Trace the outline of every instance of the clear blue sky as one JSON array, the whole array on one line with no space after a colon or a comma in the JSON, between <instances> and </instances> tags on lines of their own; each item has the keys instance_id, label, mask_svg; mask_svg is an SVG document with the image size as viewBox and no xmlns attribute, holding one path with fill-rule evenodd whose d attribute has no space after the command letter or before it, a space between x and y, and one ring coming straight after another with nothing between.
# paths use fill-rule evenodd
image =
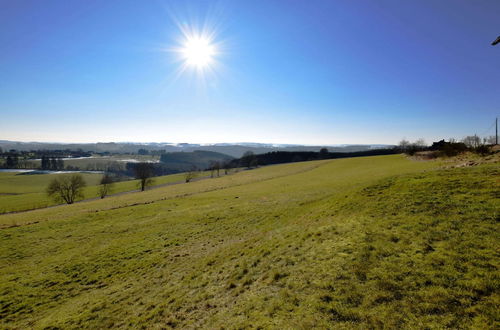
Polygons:
<instances>
[{"instance_id":1,"label":"clear blue sky","mask_svg":"<svg viewBox=\"0 0 500 330\"><path fill-rule=\"evenodd\" d=\"M192 1L78 0L48 1L0 0L0 139L28 141L89 142L101 141L212 142L259 142L313 144L372 143L397 143L403 136L411 140L422 137L429 141L472 134L494 134L491 125L500 111L500 46L489 45L500 33L500 0L340 1ZM182 37L180 26L213 31L217 47L216 65L202 76L191 66L181 73L182 59L172 49L181 43Z\"/></svg>"}]
</instances>

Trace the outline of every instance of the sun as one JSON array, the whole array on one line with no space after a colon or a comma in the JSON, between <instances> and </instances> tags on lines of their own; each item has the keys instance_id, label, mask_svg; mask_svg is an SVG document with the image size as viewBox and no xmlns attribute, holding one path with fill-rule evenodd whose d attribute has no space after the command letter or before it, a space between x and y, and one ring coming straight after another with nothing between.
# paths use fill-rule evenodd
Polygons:
<instances>
[{"instance_id":1,"label":"sun","mask_svg":"<svg viewBox=\"0 0 500 330\"><path fill-rule=\"evenodd\" d=\"M203 23L201 27L196 24L179 23L178 24L180 34L175 39L175 45L163 50L175 55L171 57L176 64L179 64L178 68L174 73L174 79L177 79L184 75L204 84L208 84L215 85L215 81L220 74L224 67L222 61L227 55L227 47L224 40L220 40L218 29L209 23Z\"/></svg>"},{"instance_id":2,"label":"sun","mask_svg":"<svg viewBox=\"0 0 500 330\"><path fill-rule=\"evenodd\" d=\"M186 39L181 50L182 55L186 64L190 66L195 67L198 69L202 69L209 66L213 62L216 52L215 47L208 38L201 36L191 36L186 38Z\"/></svg>"}]
</instances>

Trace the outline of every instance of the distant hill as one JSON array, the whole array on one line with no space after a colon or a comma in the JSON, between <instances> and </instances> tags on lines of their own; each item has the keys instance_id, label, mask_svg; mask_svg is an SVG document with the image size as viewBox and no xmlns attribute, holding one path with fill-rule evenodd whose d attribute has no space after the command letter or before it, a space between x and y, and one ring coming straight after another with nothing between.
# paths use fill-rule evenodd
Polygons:
<instances>
[{"instance_id":1,"label":"distant hill","mask_svg":"<svg viewBox=\"0 0 500 330\"><path fill-rule=\"evenodd\" d=\"M64 149L76 150L80 149L84 151L92 152L129 153L137 153L141 148L150 151L164 151L168 153L177 152L209 151L226 154L236 158L241 157L245 152L250 151L256 154L260 154L275 151L306 151L317 152L322 148L327 148L331 152L351 152L364 151L383 148L392 147L392 145L382 145L378 144L368 145L362 145L358 144L311 146L288 144L243 143L219 143L213 144L163 143L132 143L128 142L90 143L71 143L67 144L61 143L21 142L4 140L0 140L0 147L4 150L15 149L19 151L40 150L66 150Z\"/></svg>"},{"instance_id":2,"label":"distant hill","mask_svg":"<svg viewBox=\"0 0 500 330\"><path fill-rule=\"evenodd\" d=\"M218 161L222 162L231 160L234 158L228 155L216 152L196 150L192 152L175 152L162 154L160 158L160 162L170 169L174 171L179 171L188 170L195 166L199 169L207 169L212 161Z\"/></svg>"}]
</instances>

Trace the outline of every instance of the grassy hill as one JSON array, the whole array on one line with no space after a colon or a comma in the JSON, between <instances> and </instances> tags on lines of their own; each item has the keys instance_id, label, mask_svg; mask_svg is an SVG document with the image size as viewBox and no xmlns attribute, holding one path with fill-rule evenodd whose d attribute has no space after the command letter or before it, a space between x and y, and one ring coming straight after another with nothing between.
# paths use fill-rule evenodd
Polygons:
<instances>
[{"instance_id":1,"label":"grassy hill","mask_svg":"<svg viewBox=\"0 0 500 330\"><path fill-rule=\"evenodd\" d=\"M61 174L31 174L9 173L0 173L0 214L7 212L28 210L57 204L53 200L46 195L45 191L51 179ZM93 186L99 184L102 174L97 174L82 173L82 175L88 186ZM97 189L96 187L94 196L97 196ZM89 188L85 189L88 195Z\"/></svg>"},{"instance_id":2,"label":"grassy hill","mask_svg":"<svg viewBox=\"0 0 500 330\"><path fill-rule=\"evenodd\" d=\"M397 155L288 164L241 172L234 175L50 209L0 216L0 226L12 226L0 230L0 328L101 328L105 327L162 328L313 328L497 328L499 324L498 260L498 164L488 164L466 168L438 169L438 162L414 162Z\"/></svg>"},{"instance_id":3,"label":"grassy hill","mask_svg":"<svg viewBox=\"0 0 500 330\"><path fill-rule=\"evenodd\" d=\"M45 191L50 181L56 176L66 174L36 174L22 175L15 173L0 173L0 214L10 212L14 212L37 209L60 204L48 196ZM99 197L99 183L103 174L96 174L82 173L87 185L83 192L86 199ZM139 180L128 180L114 183L111 194L137 190L139 186ZM184 173L154 177L152 186L162 185L172 183L184 181ZM208 172L200 172L199 176L207 176Z\"/></svg>"}]
</instances>

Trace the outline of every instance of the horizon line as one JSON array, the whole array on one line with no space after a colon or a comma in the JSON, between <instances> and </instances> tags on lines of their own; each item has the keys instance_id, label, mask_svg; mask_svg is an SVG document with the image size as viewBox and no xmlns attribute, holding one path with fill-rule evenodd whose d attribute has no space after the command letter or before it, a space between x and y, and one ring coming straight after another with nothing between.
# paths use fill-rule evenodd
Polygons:
<instances>
[{"instance_id":1,"label":"horizon line","mask_svg":"<svg viewBox=\"0 0 500 330\"><path fill-rule=\"evenodd\" d=\"M64 144L68 145L73 144L107 144L111 143L122 144L135 144L139 145L154 144L169 144L173 146L184 144L193 145L208 146L224 144L231 145L243 145L247 144L270 145L295 146L311 146L309 147L318 146L330 146L335 147L342 146L365 145L363 146L384 145L391 146L397 144L383 143L348 143L326 144L311 144L289 143L256 142L218 142L210 143L188 142L161 142L151 141L145 142L123 141L108 141L86 142L72 142L50 141L30 141L12 140L0 139L0 143L2 142L19 143L23 143L28 144L28 143L51 144Z\"/></svg>"}]
</instances>

